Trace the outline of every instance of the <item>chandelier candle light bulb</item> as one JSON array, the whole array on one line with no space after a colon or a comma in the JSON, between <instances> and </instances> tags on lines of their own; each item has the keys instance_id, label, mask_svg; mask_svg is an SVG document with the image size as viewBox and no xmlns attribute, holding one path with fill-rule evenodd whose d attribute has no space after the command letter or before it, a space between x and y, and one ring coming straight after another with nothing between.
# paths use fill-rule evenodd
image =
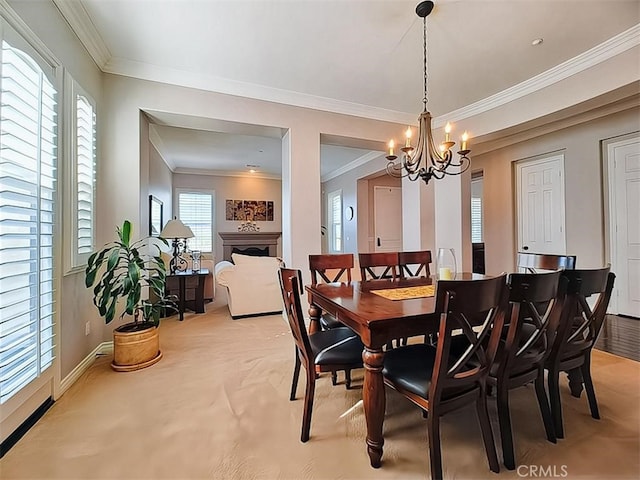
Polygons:
<instances>
[{"instance_id":1,"label":"chandelier candle light bulb","mask_svg":"<svg viewBox=\"0 0 640 480\"><path fill-rule=\"evenodd\" d=\"M407 147L411 147L411 140L412 132L410 127L408 127L405 133L406 138L406 142L405 146Z\"/></svg>"},{"instance_id":2,"label":"chandelier candle light bulb","mask_svg":"<svg viewBox=\"0 0 640 480\"><path fill-rule=\"evenodd\" d=\"M394 140L390 140L388 144L389 150L389 157L395 156L394 155L394 148L395 144Z\"/></svg>"},{"instance_id":3,"label":"chandelier candle light bulb","mask_svg":"<svg viewBox=\"0 0 640 480\"><path fill-rule=\"evenodd\" d=\"M465 131L462 136L461 139L461 150L462 152L467 151L467 142L469 137L467 132Z\"/></svg>"}]
</instances>

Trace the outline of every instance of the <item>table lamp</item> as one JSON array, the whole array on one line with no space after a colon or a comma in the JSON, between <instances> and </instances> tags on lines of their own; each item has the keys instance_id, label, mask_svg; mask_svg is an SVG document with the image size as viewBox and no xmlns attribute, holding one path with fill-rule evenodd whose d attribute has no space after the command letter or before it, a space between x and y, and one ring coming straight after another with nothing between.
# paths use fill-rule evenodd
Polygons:
<instances>
[{"instance_id":1,"label":"table lamp","mask_svg":"<svg viewBox=\"0 0 640 480\"><path fill-rule=\"evenodd\" d=\"M186 239L191 238L195 236L190 228L182 223L176 216L173 220L168 221L159 236L164 239L172 241L173 251L173 256L169 265L171 274L174 274L178 271L182 271L186 269L187 263L180 255L180 249L185 247L186 243Z\"/></svg>"}]
</instances>

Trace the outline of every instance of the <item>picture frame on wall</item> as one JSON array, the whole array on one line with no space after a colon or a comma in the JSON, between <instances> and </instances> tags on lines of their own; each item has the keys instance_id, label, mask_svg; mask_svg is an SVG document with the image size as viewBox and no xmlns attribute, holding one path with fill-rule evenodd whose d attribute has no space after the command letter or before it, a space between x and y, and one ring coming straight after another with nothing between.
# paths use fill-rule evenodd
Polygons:
<instances>
[{"instance_id":1,"label":"picture frame on wall","mask_svg":"<svg viewBox=\"0 0 640 480\"><path fill-rule=\"evenodd\" d=\"M163 221L163 202L153 195L149 195L149 236L155 237L159 236L160 232L162 231Z\"/></svg>"},{"instance_id":2,"label":"picture frame on wall","mask_svg":"<svg viewBox=\"0 0 640 480\"><path fill-rule=\"evenodd\" d=\"M274 201L252 200L235 200L227 199L225 202L225 219L228 221L248 221L252 222L259 221L274 221Z\"/></svg>"}]
</instances>

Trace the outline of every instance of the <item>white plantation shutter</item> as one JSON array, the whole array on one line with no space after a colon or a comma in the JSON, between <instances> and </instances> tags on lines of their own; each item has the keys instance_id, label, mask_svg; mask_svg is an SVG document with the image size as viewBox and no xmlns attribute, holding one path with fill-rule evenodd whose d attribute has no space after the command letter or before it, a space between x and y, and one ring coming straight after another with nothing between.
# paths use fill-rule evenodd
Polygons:
<instances>
[{"instance_id":1,"label":"white plantation shutter","mask_svg":"<svg viewBox=\"0 0 640 480\"><path fill-rule=\"evenodd\" d=\"M483 189L483 179L482 175L478 175L472 178L471 185L471 237L472 243L483 243L483 207L482 203Z\"/></svg>"},{"instance_id":2,"label":"white plantation shutter","mask_svg":"<svg viewBox=\"0 0 640 480\"><path fill-rule=\"evenodd\" d=\"M200 192L180 192L178 195L178 203L179 219L193 231L195 237L188 240L189 249L194 250L199 250L205 252L213 252L212 236L213 216L213 194Z\"/></svg>"},{"instance_id":3,"label":"white plantation shutter","mask_svg":"<svg viewBox=\"0 0 640 480\"><path fill-rule=\"evenodd\" d=\"M91 102L83 95L76 95L76 209L76 219L77 223L76 234L77 245L76 250L77 258L75 264L80 265L84 264L93 250L94 228L94 194L96 159L96 115Z\"/></svg>"},{"instance_id":4,"label":"white plantation shutter","mask_svg":"<svg viewBox=\"0 0 640 480\"><path fill-rule=\"evenodd\" d=\"M2 53L0 91L1 100L0 113L0 403L4 403L52 364L54 344L54 312L53 243L56 189L57 135L57 92L38 64L28 55L2 41Z\"/></svg>"},{"instance_id":5,"label":"white plantation shutter","mask_svg":"<svg viewBox=\"0 0 640 480\"><path fill-rule=\"evenodd\" d=\"M329 248L331 253L342 252L342 194L340 190L329 194L328 201L329 229Z\"/></svg>"}]
</instances>

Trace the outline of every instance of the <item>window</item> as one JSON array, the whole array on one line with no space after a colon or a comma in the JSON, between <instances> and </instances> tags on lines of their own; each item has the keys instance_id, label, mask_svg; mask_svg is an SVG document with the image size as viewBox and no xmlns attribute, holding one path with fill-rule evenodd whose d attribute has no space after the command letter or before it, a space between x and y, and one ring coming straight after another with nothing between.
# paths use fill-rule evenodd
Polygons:
<instances>
[{"instance_id":1,"label":"window","mask_svg":"<svg viewBox=\"0 0 640 480\"><path fill-rule=\"evenodd\" d=\"M327 210L329 230L328 228L329 238L329 253L337 253L342 252L342 191L336 191L328 194L328 208Z\"/></svg>"},{"instance_id":2,"label":"window","mask_svg":"<svg viewBox=\"0 0 640 480\"><path fill-rule=\"evenodd\" d=\"M213 192L195 191L178 191L178 218L193 231L195 237L187 241L189 250L199 250L205 252L213 252L213 224L214 200L215 196Z\"/></svg>"},{"instance_id":3,"label":"window","mask_svg":"<svg viewBox=\"0 0 640 480\"><path fill-rule=\"evenodd\" d=\"M57 116L57 91L39 64L29 55L3 40L1 53L0 106L0 228L2 232L0 236L0 403L4 403L41 374L52 364L54 351L54 322L55 306L54 297L53 252L54 218L56 214ZM52 66L47 74L55 79Z\"/></svg>"},{"instance_id":4,"label":"window","mask_svg":"<svg viewBox=\"0 0 640 480\"><path fill-rule=\"evenodd\" d=\"M95 208L96 144L96 123L95 102L67 73L66 80L66 97L69 102L69 130L71 134L68 175L68 184L69 214L65 225L66 237L70 240L65 255L65 268L67 272L80 268L84 268L89 256L94 249L95 229L94 222Z\"/></svg>"},{"instance_id":5,"label":"window","mask_svg":"<svg viewBox=\"0 0 640 480\"><path fill-rule=\"evenodd\" d=\"M471 187L471 239L472 243L483 243L483 177L482 172L479 172L472 174Z\"/></svg>"}]
</instances>

